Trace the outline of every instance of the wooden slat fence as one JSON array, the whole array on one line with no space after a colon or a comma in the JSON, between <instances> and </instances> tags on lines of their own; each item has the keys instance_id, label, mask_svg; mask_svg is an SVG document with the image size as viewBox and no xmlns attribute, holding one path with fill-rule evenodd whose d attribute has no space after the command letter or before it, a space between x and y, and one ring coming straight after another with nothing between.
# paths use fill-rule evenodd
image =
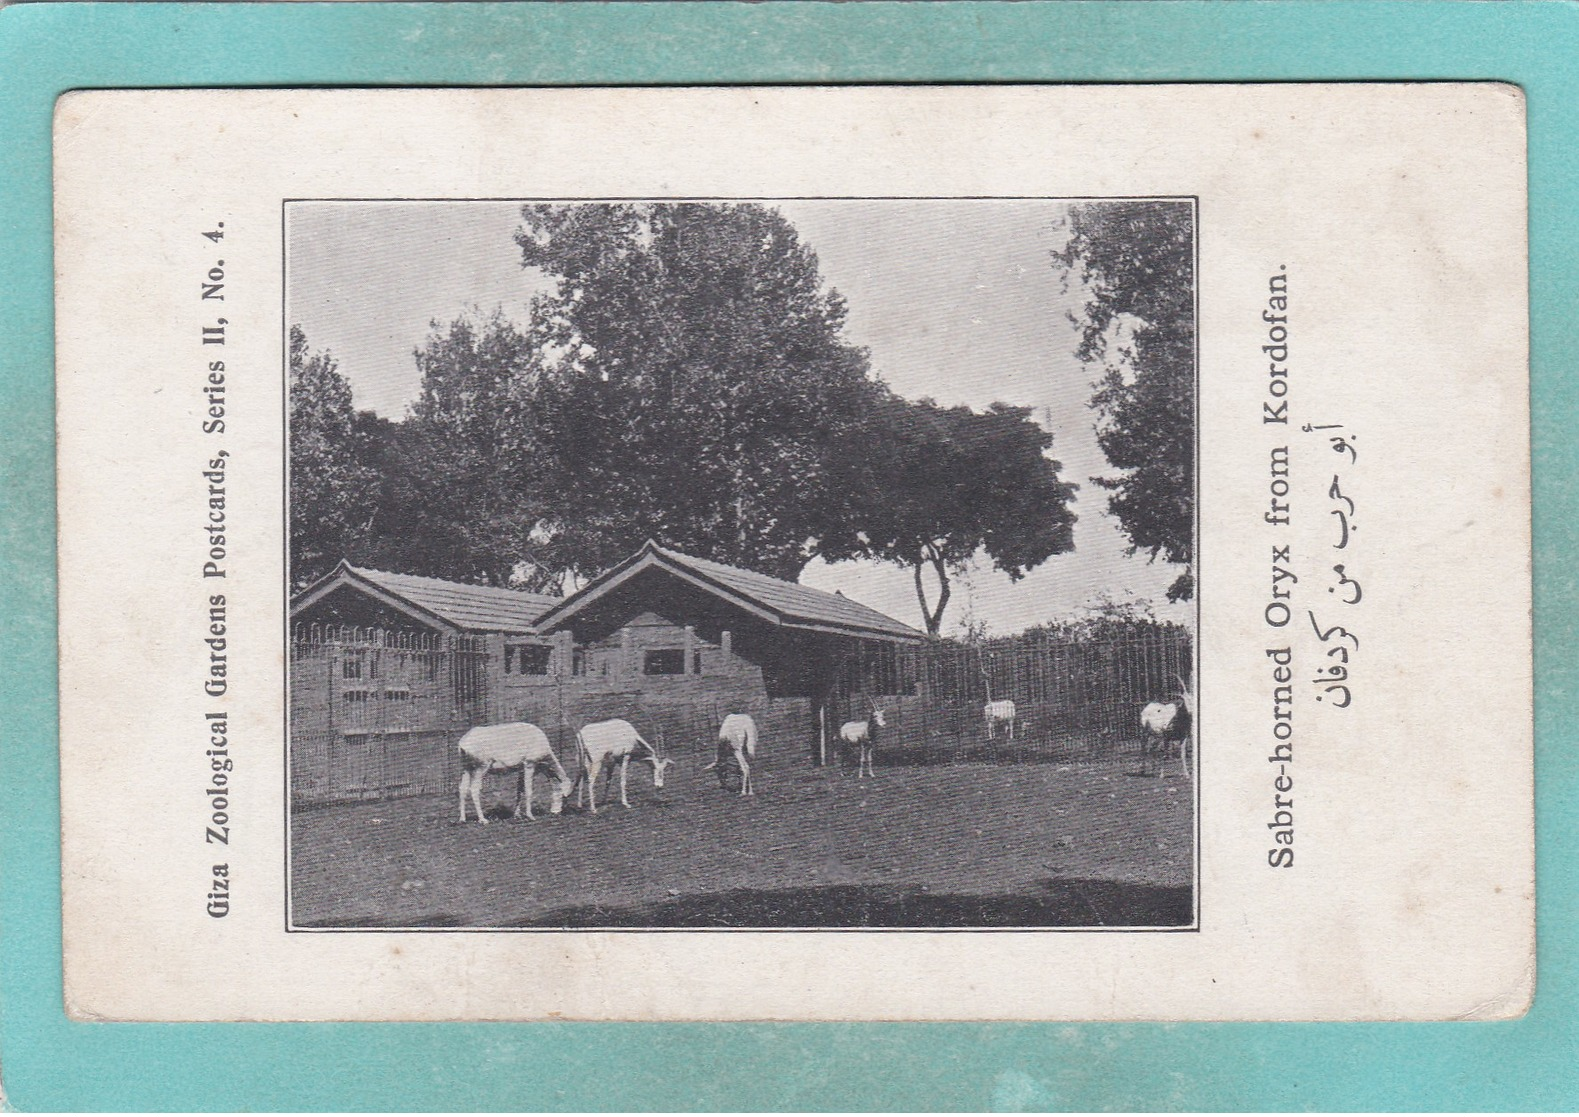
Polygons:
<instances>
[{"instance_id":1,"label":"wooden slat fence","mask_svg":"<svg viewBox=\"0 0 1579 1117\"><path fill-rule=\"evenodd\" d=\"M290 755L292 803L306 805L454 792L459 776L455 744L471 726L514 720L530 721L545 729L563 763L574 768L574 728L614 716L629 720L666 755L698 769L711 762L717 725L727 712L750 712L760 723L764 772L808 765L816 751L812 701L714 689L697 698L642 692L629 679L600 681L575 676L564 683L507 692L495 685L498 665L480 640L372 630L302 626L293 635L290 665ZM830 706L830 762L854 764L836 745L838 724L868 716L874 704L883 706L889 726L878 736L877 765L1022 762L1125 763L1140 753L1139 710L1148 701L1171 698L1191 676L1192 652L1186 630L1161 628L1102 640L1026 637L975 644L934 643L912 647L875 646L845 658ZM1018 717L1012 740L1001 727L989 739L983 714L987 700L1014 700Z\"/></svg>"},{"instance_id":2,"label":"wooden slat fence","mask_svg":"<svg viewBox=\"0 0 1579 1117\"><path fill-rule=\"evenodd\" d=\"M879 763L1017 762L1112 762L1138 755L1141 741L1138 716L1146 702L1173 699L1193 674L1191 638L1185 629L1160 626L1133 634L1099 639L1024 637L980 644L934 643L852 657L844 666L834 706L840 721L865 718L874 704L884 708L888 727L880 734ZM999 726L989 738L983 709L987 701L1013 700L1017 716L1013 739Z\"/></svg>"}]
</instances>

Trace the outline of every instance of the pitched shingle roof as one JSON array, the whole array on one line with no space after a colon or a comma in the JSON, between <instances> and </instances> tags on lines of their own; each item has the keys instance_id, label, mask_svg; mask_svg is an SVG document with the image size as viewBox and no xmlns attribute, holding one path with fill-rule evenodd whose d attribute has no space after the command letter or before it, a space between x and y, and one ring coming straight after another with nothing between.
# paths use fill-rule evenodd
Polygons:
<instances>
[{"instance_id":1,"label":"pitched shingle roof","mask_svg":"<svg viewBox=\"0 0 1579 1117\"><path fill-rule=\"evenodd\" d=\"M720 563L687 555L654 545L653 550L673 562L691 569L761 603L791 621L816 622L862 629L894 635L920 638L921 632L878 611L843 596Z\"/></svg>"},{"instance_id":2,"label":"pitched shingle roof","mask_svg":"<svg viewBox=\"0 0 1579 1117\"><path fill-rule=\"evenodd\" d=\"M562 625L585 606L644 569L662 568L751 606L781 626L866 637L881 637L910 641L923 639L922 633L878 611L839 595L674 551L650 541L638 553L593 581L579 592L547 609L538 619L545 630Z\"/></svg>"},{"instance_id":3,"label":"pitched shingle roof","mask_svg":"<svg viewBox=\"0 0 1579 1117\"><path fill-rule=\"evenodd\" d=\"M300 594L293 603L293 610L302 608L323 597L341 583L367 583L401 602L415 607L464 632L501 632L517 634L533 633L536 619L561 600L556 597L501 588L470 585L429 577L400 574L353 566L344 560L331 574Z\"/></svg>"},{"instance_id":4,"label":"pitched shingle roof","mask_svg":"<svg viewBox=\"0 0 1579 1117\"><path fill-rule=\"evenodd\" d=\"M559 603L560 598L497 587L476 586L427 577L399 574L347 565L349 570L393 594L435 614L462 630L525 633L534 631L534 621L551 607Z\"/></svg>"},{"instance_id":5,"label":"pitched shingle roof","mask_svg":"<svg viewBox=\"0 0 1579 1117\"><path fill-rule=\"evenodd\" d=\"M330 574L293 600L293 611L312 604L343 583L361 583L464 632L535 633L561 627L584 607L643 570L660 568L748 609L777 626L868 638L914 641L924 638L918 630L846 597L668 549L649 541L641 550L570 597L564 598L357 567L344 561Z\"/></svg>"}]
</instances>

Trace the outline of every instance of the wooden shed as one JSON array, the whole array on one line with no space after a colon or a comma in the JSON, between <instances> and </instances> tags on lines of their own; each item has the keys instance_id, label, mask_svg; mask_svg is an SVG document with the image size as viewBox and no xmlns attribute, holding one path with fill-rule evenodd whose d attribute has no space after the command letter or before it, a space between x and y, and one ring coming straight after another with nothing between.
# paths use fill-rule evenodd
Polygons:
<instances>
[{"instance_id":1,"label":"wooden shed","mask_svg":"<svg viewBox=\"0 0 1579 1117\"><path fill-rule=\"evenodd\" d=\"M636 689L656 700L707 702L722 710L756 709L763 701L808 700L807 734L815 763L824 763L829 755L829 703L840 687L842 671L853 659L881 663L883 652L925 639L920 631L843 596L677 552L648 541L638 552L537 617L536 631L568 652L577 691L589 696L599 689Z\"/></svg>"},{"instance_id":2,"label":"wooden shed","mask_svg":"<svg viewBox=\"0 0 1579 1117\"><path fill-rule=\"evenodd\" d=\"M507 682L544 684L553 679L555 646L534 634L534 620L559 598L358 567L344 561L295 597L291 606L290 702L294 755L320 758L306 763L315 783L341 794L347 787L365 785L359 793L377 793L391 781L378 772L424 770L430 750L437 756L438 776L413 777L413 786L443 781L443 763L455 730L516 715L503 700ZM377 753L380 762L348 759Z\"/></svg>"},{"instance_id":3,"label":"wooden shed","mask_svg":"<svg viewBox=\"0 0 1579 1117\"><path fill-rule=\"evenodd\" d=\"M706 748L723 712L752 712L780 741L800 741L790 751L819 764L829 761L841 709L897 692L896 647L925 639L918 630L842 596L673 551L648 541L639 551L565 599L357 567L345 562L292 599L291 720L296 784L321 799L385 794L397 786L425 792L444 785L454 735L475 724L523 719L543 726L559 749L570 750L578 725L614 716L632 720L668 742Z\"/></svg>"}]
</instances>

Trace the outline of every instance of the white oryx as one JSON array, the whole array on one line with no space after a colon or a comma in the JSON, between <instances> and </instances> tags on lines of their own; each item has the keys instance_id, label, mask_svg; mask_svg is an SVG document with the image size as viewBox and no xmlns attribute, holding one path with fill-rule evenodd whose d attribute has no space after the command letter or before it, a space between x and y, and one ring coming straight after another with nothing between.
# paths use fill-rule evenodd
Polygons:
<instances>
[{"instance_id":1,"label":"white oryx","mask_svg":"<svg viewBox=\"0 0 1579 1117\"><path fill-rule=\"evenodd\" d=\"M878 729L886 727L885 715L882 709L874 707L871 717L865 720L847 722L842 725L839 734L841 739L858 750L858 779L869 773L875 779L875 772L872 767Z\"/></svg>"},{"instance_id":2,"label":"white oryx","mask_svg":"<svg viewBox=\"0 0 1579 1117\"><path fill-rule=\"evenodd\" d=\"M758 733L754 719L748 714L729 714L722 721L718 734L715 761L702 770L717 770L721 788L725 785L725 763L732 755L741 772L741 796L754 795L750 761L756 756Z\"/></svg>"},{"instance_id":3,"label":"white oryx","mask_svg":"<svg viewBox=\"0 0 1579 1117\"><path fill-rule=\"evenodd\" d=\"M519 771L519 782L512 818L518 818L524 803L527 820L533 820L531 801L533 777L539 768L544 769L550 778L550 813L559 814L571 787L570 779L554 753L543 730L531 723L515 722L472 728L461 737L458 748L462 771L459 788L460 822L467 821L467 799L469 794L479 822L488 823L481 804L481 791L486 774L491 771Z\"/></svg>"},{"instance_id":4,"label":"white oryx","mask_svg":"<svg viewBox=\"0 0 1579 1117\"><path fill-rule=\"evenodd\" d=\"M596 814L596 779L607 765L607 781L612 779L614 765L618 764L620 772L620 802L628 810L627 781L629 764L633 760L650 763L653 768L654 788L661 789L664 785L664 771L674 761L659 758L656 748L641 737L630 723L620 718L586 724L577 733L580 768L575 784L582 789L578 796L578 806L589 796L591 813Z\"/></svg>"},{"instance_id":5,"label":"white oryx","mask_svg":"<svg viewBox=\"0 0 1579 1117\"><path fill-rule=\"evenodd\" d=\"M1193 701L1188 687L1179 678L1180 688L1177 699L1170 702L1150 702L1142 710L1140 716L1147 751L1156 750L1160 757L1158 771L1159 778L1165 774L1167 757L1172 742L1180 742L1181 775L1188 774L1188 748L1193 726Z\"/></svg>"},{"instance_id":6,"label":"white oryx","mask_svg":"<svg viewBox=\"0 0 1579 1117\"><path fill-rule=\"evenodd\" d=\"M994 739L994 730L997 725L1006 725L1009 739L1013 740L1016 715L1016 707L1013 700L988 701L983 708L988 740Z\"/></svg>"},{"instance_id":7,"label":"white oryx","mask_svg":"<svg viewBox=\"0 0 1579 1117\"><path fill-rule=\"evenodd\" d=\"M995 728L1000 725L1006 725L1009 739L1013 740L1016 715L1016 707L1014 701L1007 699L994 700L992 696L992 678L979 647L977 651L979 669L983 677L987 700L983 707L983 712L987 737L990 741L995 738Z\"/></svg>"}]
</instances>

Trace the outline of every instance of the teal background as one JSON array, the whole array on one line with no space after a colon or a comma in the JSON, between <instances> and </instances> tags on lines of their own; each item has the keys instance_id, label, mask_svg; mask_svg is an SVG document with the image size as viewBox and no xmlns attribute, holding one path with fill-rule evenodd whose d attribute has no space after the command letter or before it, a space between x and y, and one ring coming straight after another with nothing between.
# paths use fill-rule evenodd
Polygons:
<instances>
[{"instance_id":1,"label":"teal background","mask_svg":"<svg viewBox=\"0 0 1579 1117\"><path fill-rule=\"evenodd\" d=\"M9 1105L22 1109L1081 1109L1390 1109L1569 1110L1579 1101L1579 913L1576 908L1575 596L1575 364L1579 259L1579 9L1570 3L1287 2L822 4L28 4L0 10L0 544L0 664L0 1068ZM150 1025L69 1023L61 1008L56 720L50 134L53 101L64 89L132 86L1391 79L1502 79L1527 90L1530 132L1538 818L1539 989L1532 1012L1519 1022L1422 1025ZM1473 466L1475 431L1446 431ZM103 794L114 795L115 762L105 766Z\"/></svg>"}]
</instances>

